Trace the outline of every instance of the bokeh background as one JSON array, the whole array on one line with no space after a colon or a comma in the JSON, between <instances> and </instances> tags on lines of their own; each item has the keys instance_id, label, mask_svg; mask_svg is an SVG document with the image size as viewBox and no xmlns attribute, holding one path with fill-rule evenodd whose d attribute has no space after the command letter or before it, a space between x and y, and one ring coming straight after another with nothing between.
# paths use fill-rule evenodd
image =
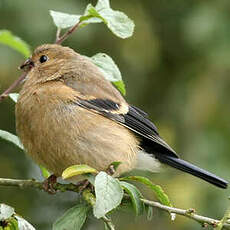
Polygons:
<instances>
[{"instance_id":1,"label":"bokeh background","mask_svg":"<svg viewBox=\"0 0 230 230\"><path fill-rule=\"evenodd\" d=\"M136 23L134 37L124 40L117 38L102 24L91 25L79 30L64 43L82 54L91 56L98 52L105 52L113 58L121 70L127 89L127 99L130 103L140 107L148 113L159 129L162 137L185 159L230 180L230 171L229 167L230 157L230 108L229 104L230 96L230 4L229 0L215 1L189 0L185 1L177 0L135 0L129 1L115 0L111 2L113 8L123 11ZM32 49L43 43L50 43L54 41L56 30L48 11L50 9L75 14L82 13L87 3L95 3L95 1L83 1L71 0L67 1L53 0L46 1L10 0L0 0L0 29L8 29L31 45ZM221 190L202 181L173 169L165 168L161 174L151 175L151 180L163 187L175 206L186 209L191 207L196 209L200 214L215 218L221 218L226 208L229 204L227 198L230 190ZM38 229L49 230L55 219L76 202L76 195L71 193L52 195L30 189L21 190L9 187L0 187L0 201L15 207L16 211L28 220ZM11 178L41 178L38 168L25 154L9 143L0 139L0 177ZM147 221L145 217L136 219L132 216L123 216L116 214L114 220L118 229L187 229L201 229L200 225L186 218L178 216L175 221L171 222L168 214L154 208L154 215L152 221ZM17 67L25 60L20 54L6 46L0 45L0 92L8 86L21 74ZM15 133L14 103L9 99L5 99L0 105L0 129ZM89 217L89 222L84 229L102 229L103 225ZM153 194L146 189L144 192L148 198L153 199Z\"/></svg>"}]
</instances>

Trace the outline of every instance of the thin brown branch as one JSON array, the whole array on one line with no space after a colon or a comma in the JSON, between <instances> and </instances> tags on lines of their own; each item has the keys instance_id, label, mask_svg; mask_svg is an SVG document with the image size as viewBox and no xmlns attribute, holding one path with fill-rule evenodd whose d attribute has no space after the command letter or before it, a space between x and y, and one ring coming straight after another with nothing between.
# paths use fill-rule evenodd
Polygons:
<instances>
[{"instance_id":1,"label":"thin brown branch","mask_svg":"<svg viewBox=\"0 0 230 230\"><path fill-rule=\"evenodd\" d=\"M190 209L187 210L173 207L170 207L162 204L158 202L142 199L143 202L147 205L158 208L165 211L190 218L190 219L194 220L199 223L203 226L209 225L213 227L214 228L216 228L220 222L220 220L218 220L196 214L194 210ZM40 182L36 180L26 180L10 179L0 178L0 186L12 186L22 188L28 188L28 187L37 189L42 190L44 190L43 182ZM58 191L64 192L67 191L79 192L79 186L77 186L73 184L63 184L57 183L52 187ZM88 190L87 189L83 191L83 196L85 196L88 202L92 205L95 203L94 199L88 194ZM107 224L110 229L114 230L114 227L111 221L107 218L102 220ZM226 229L230 229L230 221L228 220L224 222L222 226Z\"/></svg>"},{"instance_id":2,"label":"thin brown branch","mask_svg":"<svg viewBox=\"0 0 230 230\"><path fill-rule=\"evenodd\" d=\"M58 44L60 44L69 37L70 33L71 34L80 26L81 22L80 21L78 22L65 33L57 40L56 41L55 43Z\"/></svg>"},{"instance_id":3,"label":"thin brown branch","mask_svg":"<svg viewBox=\"0 0 230 230\"><path fill-rule=\"evenodd\" d=\"M15 82L11 85L9 85L11 86L0 95L0 102L9 95L10 92L16 87L21 83L19 82L21 82L25 79L26 75L25 71L16 81L13 81Z\"/></svg>"}]
</instances>

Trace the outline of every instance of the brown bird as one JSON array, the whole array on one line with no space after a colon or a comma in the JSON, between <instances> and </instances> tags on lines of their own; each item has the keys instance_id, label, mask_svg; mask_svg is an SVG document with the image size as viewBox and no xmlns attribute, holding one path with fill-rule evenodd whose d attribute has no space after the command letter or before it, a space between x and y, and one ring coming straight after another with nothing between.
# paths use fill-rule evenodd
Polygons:
<instances>
[{"instance_id":1,"label":"brown bird","mask_svg":"<svg viewBox=\"0 0 230 230\"><path fill-rule=\"evenodd\" d=\"M106 170L111 163L117 161L122 162L116 172L116 176L136 168L154 171L163 163L198 177L221 188L227 188L228 182L179 158L174 150L161 138L155 125L147 118L147 114L136 107L129 105L124 99L119 92L110 82L106 80L101 72L90 60L67 47L51 44L46 44L36 48L32 56L21 67L27 74L25 82L21 90L18 102L16 106L16 122L17 132L28 154L39 164L42 165L59 177L67 167L77 164L86 164L100 171Z\"/></svg>"}]
</instances>

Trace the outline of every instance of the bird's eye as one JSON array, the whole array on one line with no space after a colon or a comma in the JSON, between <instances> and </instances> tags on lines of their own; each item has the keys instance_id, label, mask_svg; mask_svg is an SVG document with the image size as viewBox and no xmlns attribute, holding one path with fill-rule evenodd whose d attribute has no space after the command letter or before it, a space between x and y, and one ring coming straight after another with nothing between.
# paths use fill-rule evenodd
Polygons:
<instances>
[{"instance_id":1,"label":"bird's eye","mask_svg":"<svg viewBox=\"0 0 230 230\"><path fill-rule=\"evenodd\" d=\"M43 63L47 61L48 59L48 57L44 55L42 55L39 60L41 64L42 63Z\"/></svg>"}]
</instances>

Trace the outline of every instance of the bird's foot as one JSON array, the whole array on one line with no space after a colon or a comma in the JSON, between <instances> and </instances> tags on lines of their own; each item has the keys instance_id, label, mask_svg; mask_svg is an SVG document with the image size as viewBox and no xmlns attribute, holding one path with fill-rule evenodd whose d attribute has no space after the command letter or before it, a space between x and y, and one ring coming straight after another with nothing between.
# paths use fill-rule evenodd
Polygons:
<instances>
[{"instance_id":1,"label":"bird's foot","mask_svg":"<svg viewBox=\"0 0 230 230\"><path fill-rule=\"evenodd\" d=\"M87 186L91 183L86 179L81 181L80 181L75 185L79 187L79 191L80 193L87 187L89 187Z\"/></svg>"},{"instance_id":2,"label":"bird's foot","mask_svg":"<svg viewBox=\"0 0 230 230\"><path fill-rule=\"evenodd\" d=\"M44 191L48 192L50 194L55 194L56 192L56 188L55 190L54 186L57 182L57 177L53 174L51 175L46 179L45 179L43 183L43 187Z\"/></svg>"},{"instance_id":3,"label":"bird's foot","mask_svg":"<svg viewBox=\"0 0 230 230\"><path fill-rule=\"evenodd\" d=\"M112 163L107 169L106 171L108 175L109 174L111 177L114 173L115 174L116 171L114 166Z\"/></svg>"}]
</instances>

